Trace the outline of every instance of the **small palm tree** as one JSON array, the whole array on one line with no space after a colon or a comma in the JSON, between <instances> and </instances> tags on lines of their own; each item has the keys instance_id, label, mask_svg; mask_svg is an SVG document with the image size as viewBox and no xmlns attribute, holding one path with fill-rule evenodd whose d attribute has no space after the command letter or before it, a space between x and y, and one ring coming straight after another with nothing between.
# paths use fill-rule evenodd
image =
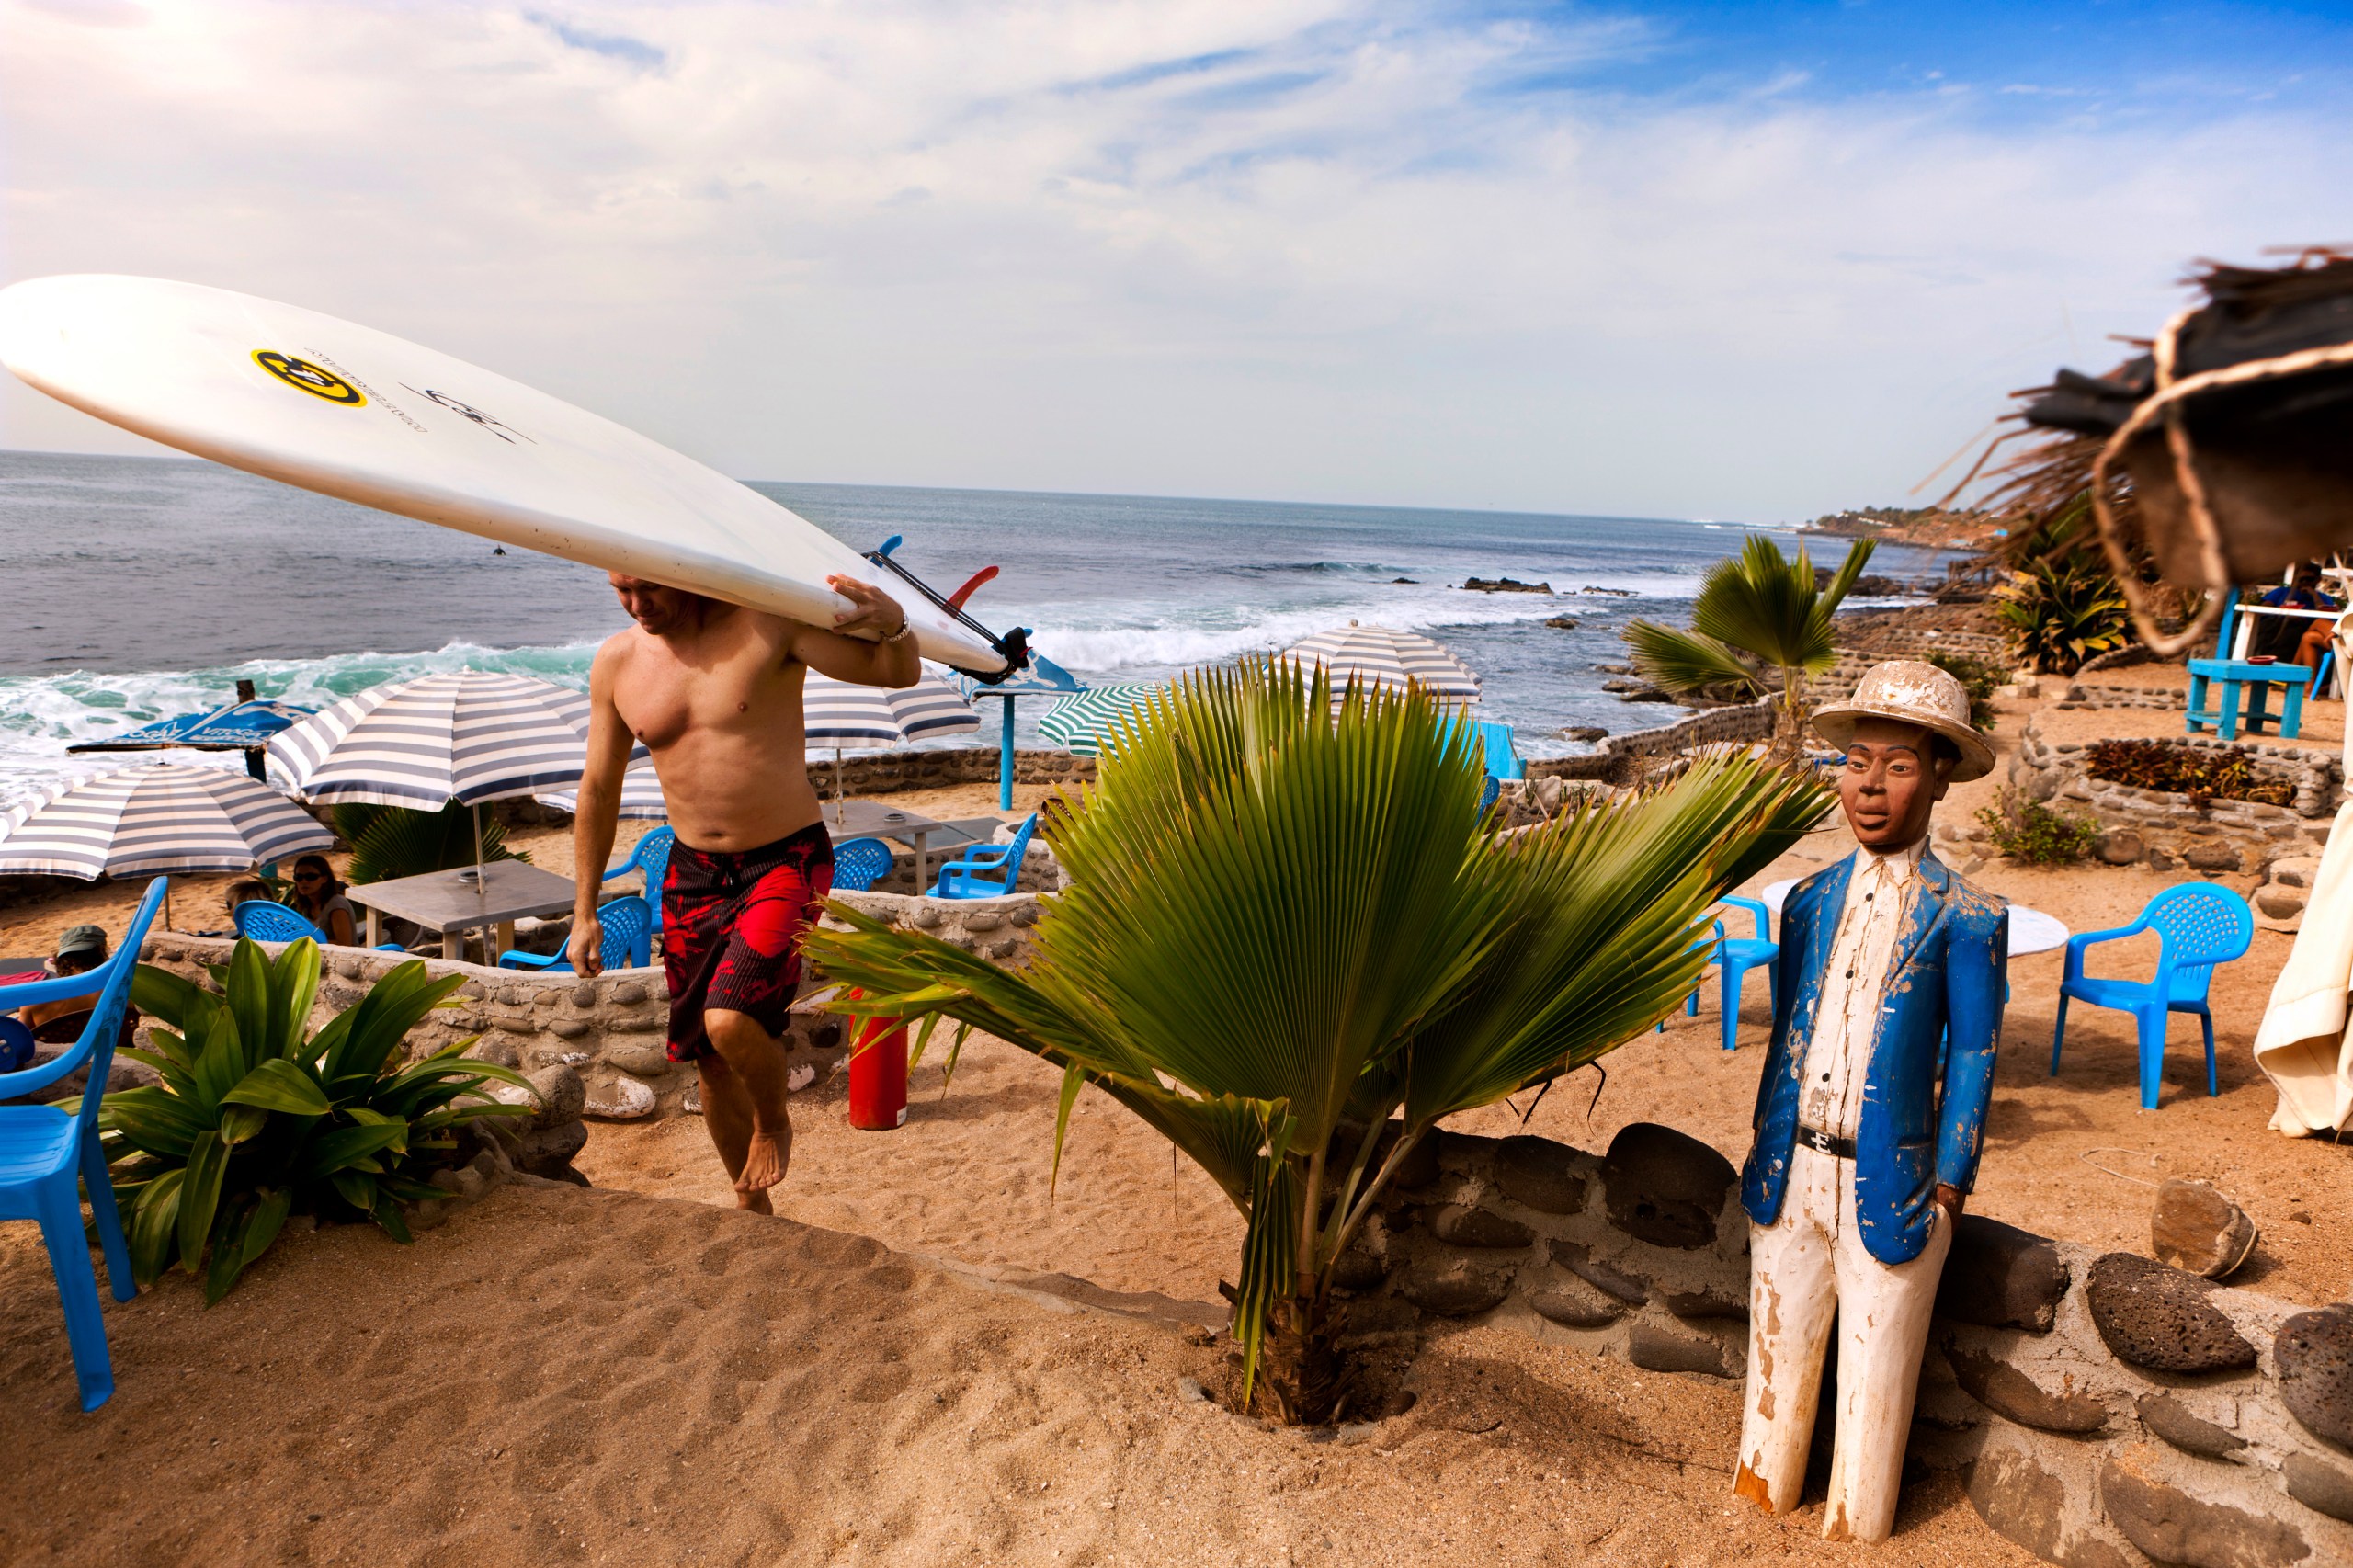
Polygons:
<instances>
[{"instance_id":1,"label":"small palm tree","mask_svg":"<svg viewBox=\"0 0 2353 1568\"><path fill-rule=\"evenodd\" d=\"M1994 593L1994 614L2006 629L2013 653L2026 666L2039 672L2073 675L2091 657L2127 645L2132 634L2126 600L2097 545L2086 549L2086 528L2091 508L2087 492L2033 529L2018 544L2016 568Z\"/></svg>"},{"instance_id":2,"label":"small palm tree","mask_svg":"<svg viewBox=\"0 0 2353 1568\"><path fill-rule=\"evenodd\" d=\"M1721 892L1764 867L1823 809L1822 790L1792 773L1732 756L1705 756L1675 782L1509 835L1480 827L1483 764L1473 739L1417 687L1402 695L1347 688L1336 712L1325 676L1269 663L1191 677L1137 712L1079 805L1044 828L1073 882L1040 915L1031 963L1017 971L835 904L848 931L812 931L806 949L829 975L864 993L847 1010L983 1028L1063 1070L1054 1165L1075 1096L1091 1083L1166 1136L1211 1176L1248 1221L1233 1303L1247 1401L1265 1353L1264 1392L1286 1420L1325 1421L1345 1397L1347 1377L1329 1335L1331 1269L1414 1147L1442 1119L1574 1069L1649 1028L1686 996L1705 962L1699 916Z\"/></svg>"},{"instance_id":3,"label":"small palm tree","mask_svg":"<svg viewBox=\"0 0 2353 1568\"><path fill-rule=\"evenodd\" d=\"M1776 732L1783 748L1794 750L1808 715L1803 695L1805 675L1827 669L1836 658L1832 618L1874 551L1875 540L1858 540L1827 585L1817 589L1814 567L1802 546L1791 562L1768 536L1751 533L1739 554L1719 562L1708 573L1695 602L1691 631L1684 631L1637 619L1624 632L1640 674L1671 694L1687 695L1727 687L1754 696L1769 690L1764 671L1779 671L1783 707Z\"/></svg>"}]
</instances>

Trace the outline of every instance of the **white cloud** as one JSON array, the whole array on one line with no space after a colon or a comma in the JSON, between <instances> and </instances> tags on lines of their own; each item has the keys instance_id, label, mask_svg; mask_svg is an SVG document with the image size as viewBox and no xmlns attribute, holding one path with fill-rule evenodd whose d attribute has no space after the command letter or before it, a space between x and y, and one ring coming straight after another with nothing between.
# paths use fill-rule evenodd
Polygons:
<instances>
[{"instance_id":1,"label":"white cloud","mask_svg":"<svg viewBox=\"0 0 2353 1568\"><path fill-rule=\"evenodd\" d=\"M1711 100L1556 85L1656 44L1642 19L1598 15L1563 28L1327 0L1128 4L699 6L244 5L107 6L95 28L63 6L0 11L6 231L0 277L107 269L191 278L355 316L546 386L742 475L1749 517L1893 499L2055 362L2104 363L2103 333L2148 330L2169 310L2183 261L2347 231L2340 124L2274 108L2016 128L1972 90L1826 103L1778 68ZM104 448L105 428L12 386L0 392L0 444Z\"/></svg>"}]
</instances>

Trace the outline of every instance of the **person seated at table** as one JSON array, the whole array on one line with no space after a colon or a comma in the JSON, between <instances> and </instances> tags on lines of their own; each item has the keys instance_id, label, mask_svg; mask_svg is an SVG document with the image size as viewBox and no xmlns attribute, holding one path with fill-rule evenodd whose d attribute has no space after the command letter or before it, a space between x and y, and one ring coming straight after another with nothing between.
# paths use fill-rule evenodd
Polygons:
<instances>
[{"instance_id":1,"label":"person seated at table","mask_svg":"<svg viewBox=\"0 0 2353 1568\"><path fill-rule=\"evenodd\" d=\"M305 854L296 861L291 879L294 892L290 905L324 933L332 945L358 946L354 907L345 895L345 884L336 878L328 861L320 854Z\"/></svg>"},{"instance_id":2,"label":"person seated at table","mask_svg":"<svg viewBox=\"0 0 2353 1568\"><path fill-rule=\"evenodd\" d=\"M2300 617L2258 615L2247 649L2249 656L2279 658L2302 663L2294 656L2311 623ZM2311 611L2334 606L2325 606L2318 592L2320 578L2317 569L2308 564L2297 570L2291 584L2277 586L2263 596L2258 604L2263 607Z\"/></svg>"},{"instance_id":3,"label":"person seated at table","mask_svg":"<svg viewBox=\"0 0 2353 1568\"><path fill-rule=\"evenodd\" d=\"M236 911L241 904L250 902L277 902L269 885L257 878L246 877L231 881L223 892L224 913L228 915L231 933L234 931Z\"/></svg>"},{"instance_id":4,"label":"person seated at table","mask_svg":"<svg viewBox=\"0 0 2353 1568\"><path fill-rule=\"evenodd\" d=\"M28 1005L17 1010L17 1017L31 1030L36 1042L68 1044L78 1039L85 1021L94 1006L94 996L85 995ZM108 956L109 940L103 927L90 923L69 927L60 937L54 955L44 963L44 973L57 978L87 972L102 965ZM127 1009L121 1041L128 1043L138 1015Z\"/></svg>"}]
</instances>

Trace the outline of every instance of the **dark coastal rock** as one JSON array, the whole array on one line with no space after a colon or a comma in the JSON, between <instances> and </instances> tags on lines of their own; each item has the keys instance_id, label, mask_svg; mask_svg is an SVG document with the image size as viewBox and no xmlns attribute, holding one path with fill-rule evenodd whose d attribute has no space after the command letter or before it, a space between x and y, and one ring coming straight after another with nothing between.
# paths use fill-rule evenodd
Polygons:
<instances>
[{"instance_id":1,"label":"dark coastal rock","mask_svg":"<svg viewBox=\"0 0 2353 1568\"><path fill-rule=\"evenodd\" d=\"M1454 1246L1484 1249L1519 1249L1531 1244L1535 1233L1522 1222L1476 1207L1451 1205L1438 1210L1430 1221L1430 1228L1439 1240Z\"/></svg>"},{"instance_id":2,"label":"dark coastal rock","mask_svg":"<svg viewBox=\"0 0 2353 1568\"><path fill-rule=\"evenodd\" d=\"M1688 1320L1704 1320L1712 1319L1746 1321L1751 1314L1746 1299L1700 1290L1665 1293L1661 1299L1664 1305L1677 1317Z\"/></svg>"},{"instance_id":3,"label":"dark coastal rock","mask_svg":"<svg viewBox=\"0 0 2353 1568\"><path fill-rule=\"evenodd\" d=\"M2256 1365L2256 1350L2208 1299L2215 1288L2210 1280L2135 1255L2113 1253L2096 1260L2086 1275L2086 1301L2098 1332L2111 1352L2130 1364L2159 1371L2199 1373L2242 1369Z\"/></svg>"},{"instance_id":4,"label":"dark coastal rock","mask_svg":"<svg viewBox=\"0 0 2353 1568\"><path fill-rule=\"evenodd\" d=\"M2235 1456L2248 1446L2245 1441L2224 1428L2194 1415L2175 1395L2162 1392L2142 1396L2137 1403L2137 1412L2145 1429L2175 1448L2199 1457L2235 1462Z\"/></svg>"},{"instance_id":5,"label":"dark coastal rock","mask_svg":"<svg viewBox=\"0 0 2353 1568\"><path fill-rule=\"evenodd\" d=\"M1550 595L1553 592L1549 583L1529 584L1506 577L1496 579L1485 579L1473 576L1466 578L1462 585L1464 590L1489 593L1539 593Z\"/></svg>"},{"instance_id":6,"label":"dark coastal rock","mask_svg":"<svg viewBox=\"0 0 2353 1568\"><path fill-rule=\"evenodd\" d=\"M1609 732L1601 726L1584 725L1565 727L1556 732L1557 737L1575 742L1595 743L1607 738Z\"/></svg>"},{"instance_id":7,"label":"dark coastal rock","mask_svg":"<svg viewBox=\"0 0 2353 1568\"><path fill-rule=\"evenodd\" d=\"M2235 872L2242 869L2242 853L2235 846L2220 840L2193 844L2183 856L2188 865L2197 869L2222 872Z\"/></svg>"},{"instance_id":8,"label":"dark coastal rock","mask_svg":"<svg viewBox=\"0 0 2353 1568\"><path fill-rule=\"evenodd\" d=\"M2295 1418L2317 1437L2353 1449L2353 1305L2340 1303L2290 1316L2280 1327L2272 1348L2283 1401Z\"/></svg>"},{"instance_id":9,"label":"dark coastal rock","mask_svg":"<svg viewBox=\"0 0 2353 1568\"><path fill-rule=\"evenodd\" d=\"M1715 1339L1648 1322L1637 1322L1630 1331L1627 1357L1637 1367L1657 1371L1729 1376L1724 1346Z\"/></svg>"},{"instance_id":10,"label":"dark coastal rock","mask_svg":"<svg viewBox=\"0 0 2353 1568\"><path fill-rule=\"evenodd\" d=\"M1974 1325L2047 1334L2052 1330L2058 1306L2072 1283L2069 1268L2055 1245L2040 1235L1983 1216L1964 1214L1959 1223L1938 1290L1936 1310L1939 1315Z\"/></svg>"},{"instance_id":11,"label":"dark coastal rock","mask_svg":"<svg viewBox=\"0 0 2353 1568\"><path fill-rule=\"evenodd\" d=\"M2209 1183L2171 1176L2160 1185L2152 1212L2152 1254L2158 1261L2213 1280L2224 1278L2242 1265L2254 1247L2257 1229L2240 1207Z\"/></svg>"},{"instance_id":12,"label":"dark coastal rock","mask_svg":"<svg viewBox=\"0 0 2353 1568\"><path fill-rule=\"evenodd\" d=\"M1555 616L1546 619L1543 623L1547 628L1560 630L1574 630L1578 628L1579 622L1574 618L1566 616Z\"/></svg>"},{"instance_id":13,"label":"dark coastal rock","mask_svg":"<svg viewBox=\"0 0 2353 1568\"><path fill-rule=\"evenodd\" d=\"M2084 1392L2070 1390L2052 1393L2018 1369L1990 1355L1972 1351L1948 1341L1945 1355L1961 1389L1990 1410L2018 1423L2041 1430L2075 1435L2095 1433L2106 1426L2111 1415L2105 1403Z\"/></svg>"},{"instance_id":14,"label":"dark coastal rock","mask_svg":"<svg viewBox=\"0 0 2353 1568\"><path fill-rule=\"evenodd\" d=\"M1581 1152L1542 1137L1519 1136L1504 1139L1495 1151L1494 1170L1498 1188L1506 1199L1540 1211L1558 1215L1576 1214L1584 1209L1590 1184L1589 1161Z\"/></svg>"},{"instance_id":15,"label":"dark coastal rock","mask_svg":"<svg viewBox=\"0 0 2353 1568\"><path fill-rule=\"evenodd\" d=\"M1501 1302L1510 1289L1510 1275L1504 1271L1479 1267L1468 1262L1460 1260L1439 1266L1433 1261L1421 1264L1409 1270L1399 1289L1402 1295L1425 1311L1443 1316L1468 1316L1486 1312Z\"/></svg>"},{"instance_id":16,"label":"dark coastal rock","mask_svg":"<svg viewBox=\"0 0 2353 1568\"><path fill-rule=\"evenodd\" d=\"M1706 1246L1715 1241L1718 1217L1736 1176L1731 1164L1710 1145L1677 1131L1655 1124L1633 1123L1620 1130L1610 1144L1603 1166L1605 1192L1610 1221L1622 1232L1653 1244L1688 1250Z\"/></svg>"},{"instance_id":17,"label":"dark coastal rock","mask_svg":"<svg viewBox=\"0 0 2353 1568\"><path fill-rule=\"evenodd\" d=\"M1538 1314L1553 1323L1574 1329L1593 1329L1606 1326L1631 1309L1627 1302L1600 1290L1576 1276L1555 1276L1545 1285L1529 1292L1529 1304Z\"/></svg>"},{"instance_id":18,"label":"dark coastal rock","mask_svg":"<svg viewBox=\"0 0 2353 1568\"><path fill-rule=\"evenodd\" d=\"M2288 1495L2304 1506L2340 1521L2353 1522L2353 1475L2344 1468L2299 1452L2288 1455L2282 1470Z\"/></svg>"},{"instance_id":19,"label":"dark coastal rock","mask_svg":"<svg viewBox=\"0 0 2353 1568\"><path fill-rule=\"evenodd\" d=\"M2029 1454L2013 1448L1990 1448L1972 1467L1967 1492L1974 1510L1991 1529L2045 1561L2063 1564L2064 1568L2131 1568L2126 1554L2106 1541L2091 1536L2069 1536L2065 1530L2065 1490L2063 1483Z\"/></svg>"},{"instance_id":20,"label":"dark coastal rock","mask_svg":"<svg viewBox=\"0 0 2353 1568\"><path fill-rule=\"evenodd\" d=\"M2303 1537L2288 1524L2228 1506L2200 1500L2174 1486L2141 1472L2137 1453L2130 1452L2104 1460L2100 1471L2100 1494L2111 1521L2131 1544L2157 1562L2196 1568L2286 1568L2311 1556L2311 1548Z\"/></svg>"}]
</instances>

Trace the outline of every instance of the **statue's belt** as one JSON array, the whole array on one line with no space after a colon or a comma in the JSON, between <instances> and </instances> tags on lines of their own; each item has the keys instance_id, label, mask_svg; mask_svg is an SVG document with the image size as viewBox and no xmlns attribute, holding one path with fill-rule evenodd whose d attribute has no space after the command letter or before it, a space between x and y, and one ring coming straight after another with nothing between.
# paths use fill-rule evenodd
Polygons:
<instances>
[{"instance_id":1,"label":"statue's belt","mask_svg":"<svg viewBox=\"0 0 2353 1568\"><path fill-rule=\"evenodd\" d=\"M1798 1128L1796 1138L1798 1143L1836 1158L1851 1160L1856 1159L1856 1144L1854 1139L1838 1137L1816 1129L1802 1125Z\"/></svg>"}]
</instances>

